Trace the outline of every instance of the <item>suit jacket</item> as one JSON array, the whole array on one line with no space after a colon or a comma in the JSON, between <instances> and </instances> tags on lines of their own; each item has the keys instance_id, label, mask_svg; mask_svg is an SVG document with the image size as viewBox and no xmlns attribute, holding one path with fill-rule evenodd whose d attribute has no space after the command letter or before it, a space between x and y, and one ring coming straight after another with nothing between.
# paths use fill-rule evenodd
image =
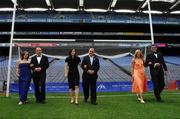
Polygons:
<instances>
[{"instance_id":1,"label":"suit jacket","mask_svg":"<svg viewBox=\"0 0 180 119\"><path fill-rule=\"evenodd\" d=\"M46 71L49 66L48 58L46 56L42 55L40 63L38 65L37 56L33 56L31 59L31 63L29 64L34 64L34 66L32 68L33 74L42 74L46 73ZM39 68L37 67L41 67L41 71L39 72L34 71L35 68Z\"/></svg>"},{"instance_id":2,"label":"suit jacket","mask_svg":"<svg viewBox=\"0 0 180 119\"><path fill-rule=\"evenodd\" d=\"M154 73L159 71L163 72L163 68L166 72L167 71L167 67L164 60L163 55L161 53L157 53L157 59L156 56L153 54L155 53L151 53L147 55L145 63L145 66L149 66L150 68L150 72L152 76L153 74ZM156 63L160 63L160 67L154 67L155 62ZM150 62L153 64L148 64Z\"/></svg>"},{"instance_id":3,"label":"suit jacket","mask_svg":"<svg viewBox=\"0 0 180 119\"><path fill-rule=\"evenodd\" d=\"M89 54L87 57L86 55L83 59L82 64L81 62L81 67L83 70L83 77L82 75L83 79L90 78L96 78L97 79L98 78L98 74L97 73L100 67L99 63L99 59L95 56L93 58L93 62L91 66L91 64ZM94 70L94 74L91 75L86 72L89 70ZM87 68L84 68L84 65L87 65Z\"/></svg>"}]
</instances>

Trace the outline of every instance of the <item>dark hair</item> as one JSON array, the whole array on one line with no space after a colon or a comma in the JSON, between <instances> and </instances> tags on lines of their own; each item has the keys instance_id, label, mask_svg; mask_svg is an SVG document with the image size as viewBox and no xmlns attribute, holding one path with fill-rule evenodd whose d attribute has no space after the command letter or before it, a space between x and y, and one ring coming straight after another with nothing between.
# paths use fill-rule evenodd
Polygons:
<instances>
[{"instance_id":1,"label":"dark hair","mask_svg":"<svg viewBox=\"0 0 180 119\"><path fill-rule=\"evenodd\" d=\"M29 53L27 51L23 51L21 54L21 60L25 59L24 58L24 56L27 52L28 54L27 60L28 58L29 60Z\"/></svg>"},{"instance_id":2,"label":"dark hair","mask_svg":"<svg viewBox=\"0 0 180 119\"><path fill-rule=\"evenodd\" d=\"M75 57L77 55L76 50L75 48L71 48L69 51L69 56L72 57L71 54L72 51L75 50Z\"/></svg>"},{"instance_id":3,"label":"dark hair","mask_svg":"<svg viewBox=\"0 0 180 119\"><path fill-rule=\"evenodd\" d=\"M142 49L138 47L136 50L140 50Z\"/></svg>"},{"instance_id":4,"label":"dark hair","mask_svg":"<svg viewBox=\"0 0 180 119\"><path fill-rule=\"evenodd\" d=\"M157 45L156 44L152 44L151 47L157 47Z\"/></svg>"}]
</instances>

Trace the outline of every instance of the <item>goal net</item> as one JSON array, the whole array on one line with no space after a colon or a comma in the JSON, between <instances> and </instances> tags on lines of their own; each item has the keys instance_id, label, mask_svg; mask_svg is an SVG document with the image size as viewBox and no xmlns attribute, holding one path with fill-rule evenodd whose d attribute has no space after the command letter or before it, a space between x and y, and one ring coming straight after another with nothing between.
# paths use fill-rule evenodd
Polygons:
<instances>
[{"instance_id":1,"label":"goal net","mask_svg":"<svg viewBox=\"0 0 180 119\"><path fill-rule=\"evenodd\" d=\"M67 42L54 42L50 41L40 42L36 41L31 42L14 40L13 42L12 55L11 69L10 76L11 74L10 83L10 92L18 92L18 78L16 75L15 71L16 61L20 58L20 54L24 51L28 51L30 55L30 59L34 54L35 56L35 48L37 47L41 47L42 49L43 55L47 56L49 61L50 65L47 71L47 75L46 82L47 86L46 87L48 92L64 92L68 91L68 82L66 78L64 76L64 65L65 59L68 55L69 49L74 48L76 49L78 55L81 59L82 60L84 56L88 55L88 49L91 47L95 48L96 54L100 60L100 64L101 68L100 67L98 82L122 82L131 81L130 65L131 63L132 57L134 53L137 48L140 48L145 55L147 51L149 43L96 43L92 42L86 43L81 43L69 41ZM4 61L4 78L2 79L6 79L7 73L7 65L8 61ZM82 75L82 70L79 66L80 78ZM33 92L33 85L31 85L30 90L30 92ZM80 82L82 82L82 79L80 79Z\"/></svg>"}]
</instances>

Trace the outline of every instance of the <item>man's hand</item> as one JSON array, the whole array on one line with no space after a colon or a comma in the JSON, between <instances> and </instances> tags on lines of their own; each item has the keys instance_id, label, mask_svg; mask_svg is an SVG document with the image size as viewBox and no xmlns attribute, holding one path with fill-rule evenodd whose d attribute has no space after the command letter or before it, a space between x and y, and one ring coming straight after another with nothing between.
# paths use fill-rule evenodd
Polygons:
<instances>
[{"instance_id":1,"label":"man's hand","mask_svg":"<svg viewBox=\"0 0 180 119\"><path fill-rule=\"evenodd\" d=\"M36 68L34 69L36 72L40 72L41 71L41 67Z\"/></svg>"},{"instance_id":2,"label":"man's hand","mask_svg":"<svg viewBox=\"0 0 180 119\"><path fill-rule=\"evenodd\" d=\"M88 70L87 73L92 75L93 73L94 75L94 70Z\"/></svg>"},{"instance_id":3,"label":"man's hand","mask_svg":"<svg viewBox=\"0 0 180 119\"><path fill-rule=\"evenodd\" d=\"M84 65L84 69L88 68L87 67L87 65Z\"/></svg>"},{"instance_id":4,"label":"man's hand","mask_svg":"<svg viewBox=\"0 0 180 119\"><path fill-rule=\"evenodd\" d=\"M149 65L153 64L151 63L153 62L148 62Z\"/></svg>"},{"instance_id":5,"label":"man's hand","mask_svg":"<svg viewBox=\"0 0 180 119\"><path fill-rule=\"evenodd\" d=\"M91 70L91 74L94 74L95 73L94 70Z\"/></svg>"}]
</instances>

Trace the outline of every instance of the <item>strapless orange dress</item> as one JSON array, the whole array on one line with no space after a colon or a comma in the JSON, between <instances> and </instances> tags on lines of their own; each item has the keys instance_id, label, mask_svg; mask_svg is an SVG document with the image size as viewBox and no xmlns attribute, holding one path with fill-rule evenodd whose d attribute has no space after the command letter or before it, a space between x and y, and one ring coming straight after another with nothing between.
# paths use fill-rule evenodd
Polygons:
<instances>
[{"instance_id":1,"label":"strapless orange dress","mask_svg":"<svg viewBox=\"0 0 180 119\"><path fill-rule=\"evenodd\" d=\"M145 73L145 69L143 63L144 62L140 59L135 59L134 68L134 77L132 77L132 92L135 93L142 93L147 92L148 88L147 90L147 79Z\"/></svg>"}]
</instances>

